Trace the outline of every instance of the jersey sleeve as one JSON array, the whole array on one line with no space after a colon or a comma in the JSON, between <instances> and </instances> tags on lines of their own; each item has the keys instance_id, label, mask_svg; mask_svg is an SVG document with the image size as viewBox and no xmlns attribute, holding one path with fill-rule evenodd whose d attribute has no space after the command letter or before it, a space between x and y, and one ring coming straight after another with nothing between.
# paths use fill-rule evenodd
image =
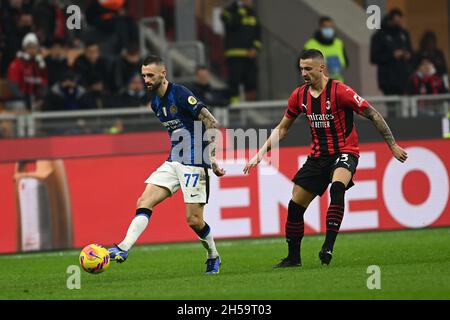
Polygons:
<instances>
[{"instance_id":1,"label":"jersey sleeve","mask_svg":"<svg viewBox=\"0 0 450 320\"><path fill-rule=\"evenodd\" d=\"M369 107L369 103L363 98L357 94L355 90L354 90L348 86L343 84L339 84L337 90L337 99L338 105L344 108L349 108L358 113L359 114L364 110Z\"/></svg>"},{"instance_id":2,"label":"jersey sleeve","mask_svg":"<svg viewBox=\"0 0 450 320\"><path fill-rule=\"evenodd\" d=\"M287 108L284 115L288 118L290 119L294 119L298 117L298 115L302 112L299 106L299 92L300 88L298 88L293 92L288 100Z\"/></svg>"},{"instance_id":3,"label":"jersey sleeve","mask_svg":"<svg viewBox=\"0 0 450 320\"><path fill-rule=\"evenodd\" d=\"M12 61L12 62L9 66L7 73L8 80L18 83L20 83L23 76L22 75L22 68L20 67L20 63L18 59L16 59Z\"/></svg>"},{"instance_id":4,"label":"jersey sleeve","mask_svg":"<svg viewBox=\"0 0 450 320\"><path fill-rule=\"evenodd\" d=\"M179 106L194 117L194 119L198 119L198 117L201 111L205 106L205 104L201 101L188 89L184 87L179 87L177 94L178 94L178 98Z\"/></svg>"}]
</instances>

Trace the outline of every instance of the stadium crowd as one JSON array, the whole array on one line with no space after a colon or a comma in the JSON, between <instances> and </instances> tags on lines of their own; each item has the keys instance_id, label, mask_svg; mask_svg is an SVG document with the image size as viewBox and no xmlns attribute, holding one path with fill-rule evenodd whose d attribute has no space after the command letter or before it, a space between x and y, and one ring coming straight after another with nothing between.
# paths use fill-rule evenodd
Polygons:
<instances>
[{"instance_id":1,"label":"stadium crowd","mask_svg":"<svg viewBox=\"0 0 450 320\"><path fill-rule=\"evenodd\" d=\"M1 3L0 11L1 17L1 73L3 92L7 91L6 108L16 112L60 110L74 110L140 105L139 97L142 97L143 86L137 86L135 79L139 75L140 59L137 22L127 14L125 1L100 2L96 0L87 2L86 15L87 28L71 31L66 28L66 20L65 7L69 4L62 1L43 1L9 0Z\"/></svg>"},{"instance_id":2,"label":"stadium crowd","mask_svg":"<svg viewBox=\"0 0 450 320\"><path fill-rule=\"evenodd\" d=\"M66 8L72 2L63 0L5 0L0 3L0 112L21 113L36 111L51 111L96 109L141 106L145 104L145 89L140 75L141 51L139 45L138 21L127 12L127 0L86 0L83 18L84 27L77 31L66 28ZM443 53L438 47L436 35L431 31L425 32L420 42L420 50L413 51L409 34L403 25L403 13L396 9L387 14L380 29L372 36L370 60L378 69L378 85L384 95L428 94L447 93L449 89L447 64ZM228 67L228 90L221 91L211 87L209 71L206 66L198 66L196 70L197 82L187 85L194 93L212 105L227 106L231 102L239 101L238 86L243 83L247 100L256 100L258 96L257 87L257 55L262 48L259 21L251 0L236 1L224 8L221 19L225 28L223 55ZM343 80L341 72L351 63L345 53L343 41L337 37L332 17L322 17L319 21L319 28L312 38L305 44L305 48L320 47L336 72L329 73L337 79Z\"/></svg>"}]
</instances>

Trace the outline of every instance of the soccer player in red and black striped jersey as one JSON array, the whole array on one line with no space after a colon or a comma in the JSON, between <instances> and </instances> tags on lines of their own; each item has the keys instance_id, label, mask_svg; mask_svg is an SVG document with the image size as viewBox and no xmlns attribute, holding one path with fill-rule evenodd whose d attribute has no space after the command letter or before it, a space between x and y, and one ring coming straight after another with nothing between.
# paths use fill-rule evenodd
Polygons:
<instances>
[{"instance_id":1,"label":"soccer player in red and black striped jersey","mask_svg":"<svg viewBox=\"0 0 450 320\"><path fill-rule=\"evenodd\" d=\"M329 264L331 260L335 242L344 214L344 196L346 191L354 185L352 178L355 173L359 158L358 137L353 118L354 112L372 121L374 125L386 142L395 158L401 162L407 161L407 152L396 143L391 131L381 115L365 100L358 95L352 88L340 82L328 78L325 74L325 68L324 57L319 50L311 49L303 52L299 64L305 83L294 91L288 101L288 106L283 118L259 152L245 165L244 172L248 174L251 168L257 166L266 152L270 150L272 145L285 137L297 117L301 114L305 115L309 124L312 138L311 151L306 162L292 179L294 183L292 198L288 206L288 215L285 229L289 255L273 267L290 267L301 266L300 247L304 232L304 223L303 216L308 206L316 196L322 196L331 182L330 195L330 205L327 212L326 221L326 237L319 255L322 264Z\"/></svg>"}]
</instances>

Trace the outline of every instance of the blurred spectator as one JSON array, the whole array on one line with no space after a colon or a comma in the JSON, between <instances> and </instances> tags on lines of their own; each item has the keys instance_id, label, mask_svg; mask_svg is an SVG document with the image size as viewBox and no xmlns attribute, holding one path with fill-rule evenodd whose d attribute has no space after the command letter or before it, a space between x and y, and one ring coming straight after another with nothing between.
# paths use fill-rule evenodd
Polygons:
<instances>
[{"instance_id":1,"label":"blurred spectator","mask_svg":"<svg viewBox=\"0 0 450 320\"><path fill-rule=\"evenodd\" d=\"M319 30L316 31L313 38L309 39L306 43L304 47L305 50L312 49L317 49L321 51L326 59L327 68L330 78L344 82L344 78L342 74L343 70L347 68L349 64L348 58L345 49L343 40L337 38L334 26L334 22L330 17L324 16L319 18Z\"/></svg>"},{"instance_id":2,"label":"blurred spectator","mask_svg":"<svg viewBox=\"0 0 450 320\"><path fill-rule=\"evenodd\" d=\"M226 107L228 107L230 103L228 90L223 89L219 89L213 88L210 82L210 74L208 68L205 66L198 66L196 69L196 80L190 87L193 93L204 103L211 108L214 115L219 122L224 127L228 127L229 124L228 111Z\"/></svg>"},{"instance_id":3,"label":"blurred spectator","mask_svg":"<svg viewBox=\"0 0 450 320\"><path fill-rule=\"evenodd\" d=\"M74 68L75 72L79 75L80 79L80 84L85 87L88 87L90 83L91 85L99 76L105 90L109 91L110 73L107 59L100 55L100 49L98 44L95 40L87 43L85 48L84 53L77 58L74 63Z\"/></svg>"},{"instance_id":4,"label":"blurred spectator","mask_svg":"<svg viewBox=\"0 0 450 320\"><path fill-rule=\"evenodd\" d=\"M14 128L14 123L13 125L12 121L0 121L0 138L13 138L15 137Z\"/></svg>"},{"instance_id":5,"label":"blurred spectator","mask_svg":"<svg viewBox=\"0 0 450 320\"><path fill-rule=\"evenodd\" d=\"M378 65L378 86L385 95L401 95L405 94L410 73L410 61L412 57L412 50L409 32L403 28L403 15L401 11L397 9L393 9L384 20L380 29L373 36L371 40L371 63Z\"/></svg>"},{"instance_id":6,"label":"blurred spectator","mask_svg":"<svg viewBox=\"0 0 450 320\"><path fill-rule=\"evenodd\" d=\"M416 60L424 56L429 58L434 65L436 69L437 74L443 77L444 82L447 89L449 88L448 79L448 69L445 56L443 52L438 47L437 42L437 38L435 33L431 31L425 32L420 41L420 45L419 49L417 53L415 65L418 65L419 61Z\"/></svg>"},{"instance_id":7,"label":"blurred spectator","mask_svg":"<svg viewBox=\"0 0 450 320\"><path fill-rule=\"evenodd\" d=\"M211 107L223 107L229 105L229 98L226 96L228 95L226 90L221 90L213 88L210 82L210 72L206 66L198 66L196 69L196 81L189 87L192 91L202 102Z\"/></svg>"},{"instance_id":8,"label":"blurred spectator","mask_svg":"<svg viewBox=\"0 0 450 320\"><path fill-rule=\"evenodd\" d=\"M39 109L48 83L47 72L45 61L40 52L39 41L34 33L29 33L24 38L22 44L23 51L19 51L16 57L11 63L8 69L8 80L11 92L13 93L15 100L22 100L29 111Z\"/></svg>"},{"instance_id":9,"label":"blurred spectator","mask_svg":"<svg viewBox=\"0 0 450 320\"><path fill-rule=\"evenodd\" d=\"M5 45L2 56L2 63L0 72L0 76L6 75L8 67L13 59L15 58L16 54L21 48L23 36L33 31L32 29L33 25L32 6L32 2L24 0L2 0L0 3L0 20L1 28L4 33L4 41Z\"/></svg>"},{"instance_id":10,"label":"blurred spectator","mask_svg":"<svg viewBox=\"0 0 450 320\"><path fill-rule=\"evenodd\" d=\"M6 49L6 37L4 32L2 23L0 23L0 76L1 78L3 74L2 70L3 63L4 57L5 59L4 53Z\"/></svg>"},{"instance_id":11,"label":"blurred spectator","mask_svg":"<svg viewBox=\"0 0 450 320\"><path fill-rule=\"evenodd\" d=\"M92 73L87 84L87 101L89 109L100 109L109 108L117 106L117 102L114 96L105 90L104 80L102 75L97 73Z\"/></svg>"},{"instance_id":12,"label":"blurred spectator","mask_svg":"<svg viewBox=\"0 0 450 320\"><path fill-rule=\"evenodd\" d=\"M138 28L137 24L132 17L127 14L126 1L124 0L89 0L86 11L86 17L88 24L96 29L104 40L110 43L108 53L117 54L130 43L138 43L139 39L138 32Z\"/></svg>"},{"instance_id":13,"label":"blurred spectator","mask_svg":"<svg viewBox=\"0 0 450 320\"><path fill-rule=\"evenodd\" d=\"M434 65L438 74L441 75L448 74L448 70L446 61L444 53L438 47L436 34L432 31L426 31L421 38L418 53L418 57L419 59L424 56L428 57Z\"/></svg>"},{"instance_id":14,"label":"blurred spectator","mask_svg":"<svg viewBox=\"0 0 450 320\"><path fill-rule=\"evenodd\" d=\"M428 56L422 56L418 61L418 67L415 73L410 77L408 87L408 93L412 95L419 95L434 94L447 93L448 91L444 84L442 76L437 73L437 70L431 60Z\"/></svg>"},{"instance_id":15,"label":"blurred spectator","mask_svg":"<svg viewBox=\"0 0 450 320\"><path fill-rule=\"evenodd\" d=\"M246 96L246 100L256 100L257 96L257 76L258 72L257 63L257 55L258 51L261 47L260 30L260 26L254 9L252 0L244 0L240 1L235 1L229 6L224 9L221 17L225 27L225 53L228 69L228 80L231 93L231 103L239 102L240 98L239 89L240 84L244 85Z\"/></svg>"},{"instance_id":16,"label":"blurred spectator","mask_svg":"<svg viewBox=\"0 0 450 320\"><path fill-rule=\"evenodd\" d=\"M86 90L81 86L77 84L76 75L73 71L66 71L60 78L60 80L52 86L45 98L43 108L44 111L69 111L85 109L88 107L87 103Z\"/></svg>"},{"instance_id":17,"label":"blurred spectator","mask_svg":"<svg viewBox=\"0 0 450 320\"><path fill-rule=\"evenodd\" d=\"M48 82L50 87L61 79L61 76L65 74L69 69L67 58L66 56L64 40L59 38L55 38L52 42L49 52L45 59L46 64L48 72Z\"/></svg>"},{"instance_id":18,"label":"blurred spectator","mask_svg":"<svg viewBox=\"0 0 450 320\"><path fill-rule=\"evenodd\" d=\"M113 101L105 101L108 105L108 107L116 107L120 108L133 107L138 107L145 106L148 101L147 90L146 92L144 84L140 71L134 73L130 78L126 85L126 88L122 89L120 95ZM115 119L113 124L106 130L107 133L112 134L116 134L123 133L125 129L125 126L122 119Z\"/></svg>"},{"instance_id":19,"label":"blurred spectator","mask_svg":"<svg viewBox=\"0 0 450 320\"><path fill-rule=\"evenodd\" d=\"M66 35L66 20L65 13L60 4L61 1L53 0L35 0L33 10L33 19L34 31L44 46L49 46L55 38L64 38Z\"/></svg>"},{"instance_id":20,"label":"blurred spectator","mask_svg":"<svg viewBox=\"0 0 450 320\"><path fill-rule=\"evenodd\" d=\"M175 40L175 8L174 9L175 4L175 0L164 0L160 1L160 14L163 19L164 19L167 39L168 38L171 42Z\"/></svg>"},{"instance_id":21,"label":"blurred spectator","mask_svg":"<svg viewBox=\"0 0 450 320\"><path fill-rule=\"evenodd\" d=\"M113 70L114 86L115 90L119 90L125 88L130 80L135 74L140 72L141 63L141 59L138 44L130 44L123 52L121 56L115 61L112 70Z\"/></svg>"},{"instance_id":22,"label":"blurred spectator","mask_svg":"<svg viewBox=\"0 0 450 320\"><path fill-rule=\"evenodd\" d=\"M130 79L126 87L118 97L116 107L137 107L146 105L145 96L146 98L146 93L144 84L142 78L140 74L136 72Z\"/></svg>"},{"instance_id":23,"label":"blurred spectator","mask_svg":"<svg viewBox=\"0 0 450 320\"><path fill-rule=\"evenodd\" d=\"M419 60L417 70L410 78L408 86L408 93L412 95L419 95L440 94L447 93L448 91L445 85L442 76L438 74L432 61L426 56L422 56ZM442 103L437 104L431 100L417 100L417 110L420 115L433 116L442 115Z\"/></svg>"}]
</instances>

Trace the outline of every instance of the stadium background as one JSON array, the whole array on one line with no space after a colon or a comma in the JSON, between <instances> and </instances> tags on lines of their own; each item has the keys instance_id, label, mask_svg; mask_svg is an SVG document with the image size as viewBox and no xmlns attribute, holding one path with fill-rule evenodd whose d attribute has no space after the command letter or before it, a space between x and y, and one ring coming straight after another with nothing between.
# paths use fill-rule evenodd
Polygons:
<instances>
[{"instance_id":1,"label":"stadium background","mask_svg":"<svg viewBox=\"0 0 450 320\"><path fill-rule=\"evenodd\" d=\"M8 97L7 93L2 99L3 114L12 127L12 135L0 139L0 207L3 222L0 226L0 253L83 247L86 243L97 242L108 245L120 239L134 213L135 201L144 186L143 181L165 159L168 149L167 134L141 110L142 114L121 116L119 112L105 113L100 110L86 118L88 128L103 128L99 131L87 130L81 134L60 133L59 128L76 125L86 115L78 114L54 118L33 118L33 112L19 115L12 114L5 107ZM425 30L432 29L438 36L438 43L449 61L449 1L433 1L433 7L423 1L415 2L395 0L377 1L332 1L272 1L258 0L256 8L263 27L263 49L259 58L259 101L228 108L230 128L273 128L283 111L283 102L298 82L295 59L303 43L315 31L317 18L325 14L334 16L339 37L346 41L351 64L345 75L348 84L358 90L361 95L373 98L374 104L386 115L387 105L377 87L375 67L368 62L369 42L373 31L366 28L366 5L378 4L386 11L395 7L403 9L407 29L411 32L414 47ZM347 206L342 231L355 231L428 228L450 226L449 182L450 156L449 141L443 138L449 129L447 116L449 97L445 95L429 107L435 111L432 115L414 114L410 98L398 97L397 115L386 118L397 139L411 156L403 167L397 164L371 124L361 119L356 119L361 145L361 159L356 178L356 187L347 193ZM206 217L214 228L217 239L282 236L291 186L289 180L308 152L309 136L305 123L301 121L282 145L279 171L271 175L264 173L278 169L262 166L248 177L242 175L243 163L224 162L228 173L225 178L212 180L211 200L206 210ZM218 85L224 85L226 74L223 53L222 34L215 32L215 11L228 1L189 1L169 1L173 7L173 30L167 30L166 38L171 44L180 41L199 41L205 46L206 60ZM149 228L140 240L140 244L194 241L196 237L185 224L181 194L176 194L173 199L157 207ZM309 207L306 217L306 234L323 233L328 200L326 196ZM129 13L137 21L162 14L165 1L128 1ZM175 79L193 80L193 70L174 61ZM126 129L118 135L106 130L118 119L124 121ZM63 210L69 218L63 222L54 217L57 210ZM45 161L49 172L39 172L35 161ZM38 224L48 218L53 219L51 231ZM38 185L19 184L23 178L37 179ZM31 234L29 240L22 238L26 230L34 230L41 235ZM68 230L65 240L55 238L62 230ZM261 105L270 100L275 106L267 109ZM87 1L72 1L84 9ZM144 52L155 50L153 42ZM26 202L29 213L23 212ZM47 236L52 241L44 243Z\"/></svg>"}]
</instances>

